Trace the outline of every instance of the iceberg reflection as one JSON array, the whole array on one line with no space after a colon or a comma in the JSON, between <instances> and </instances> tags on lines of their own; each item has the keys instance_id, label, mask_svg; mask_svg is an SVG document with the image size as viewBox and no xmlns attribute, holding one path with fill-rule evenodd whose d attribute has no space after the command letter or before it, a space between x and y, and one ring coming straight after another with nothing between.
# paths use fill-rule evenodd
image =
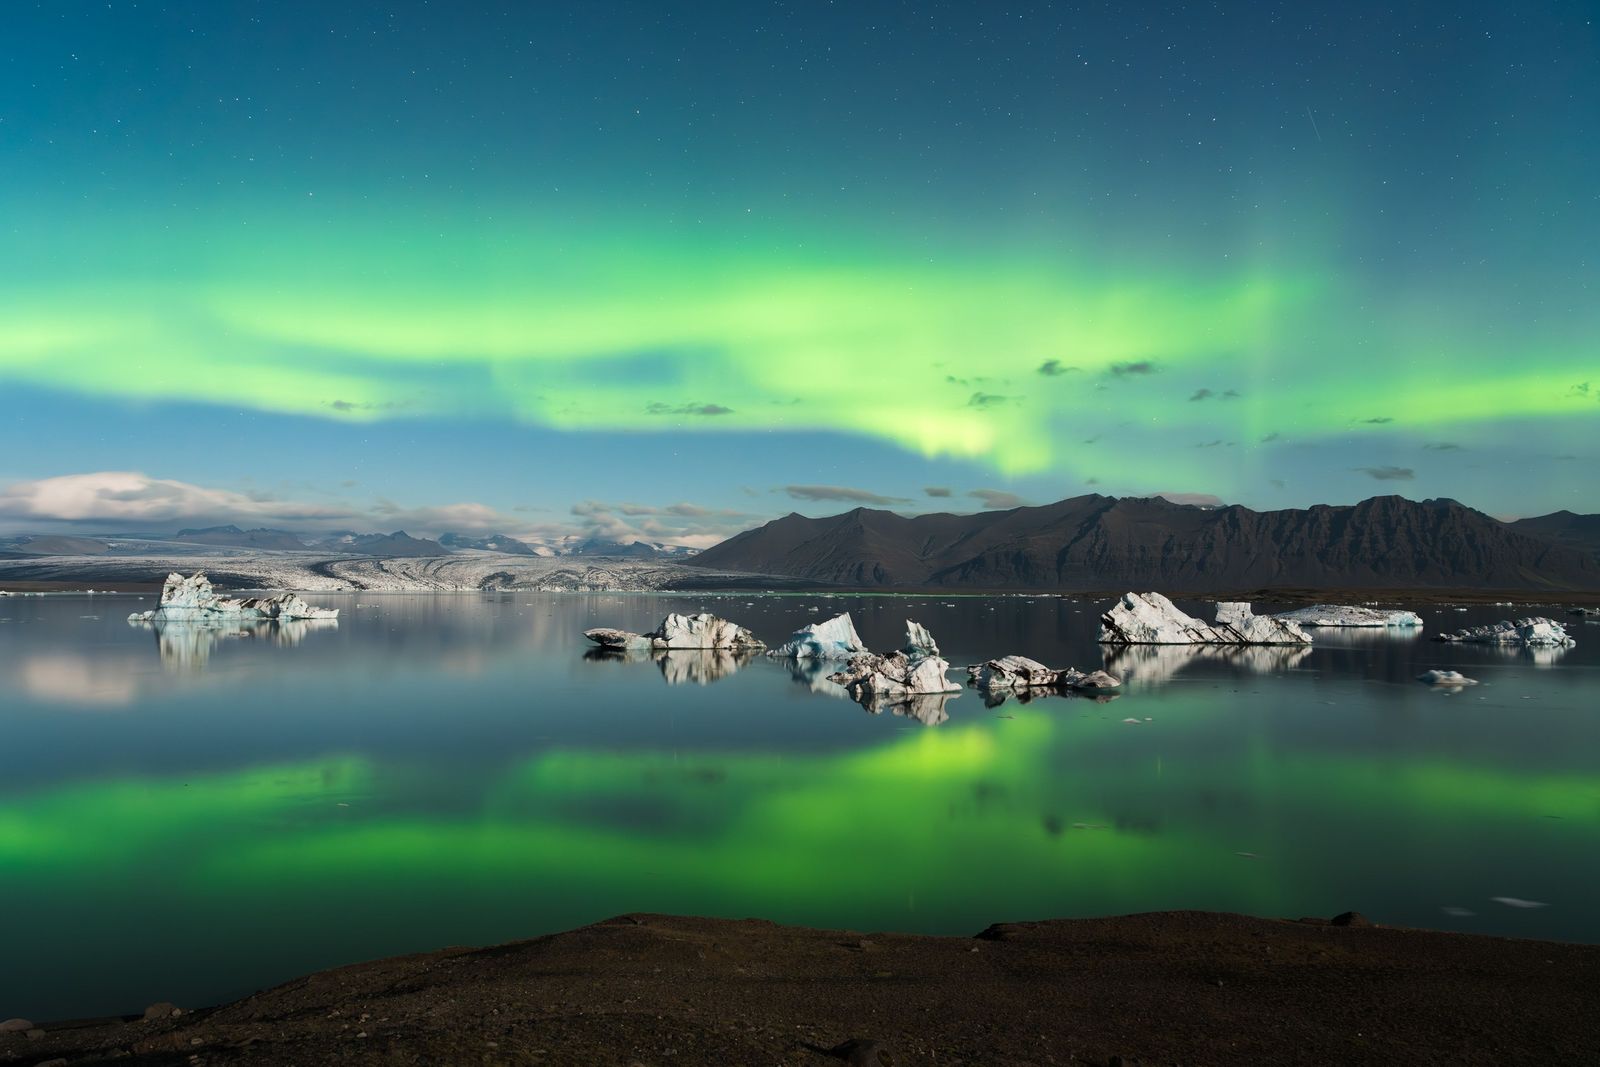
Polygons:
<instances>
[{"instance_id":1,"label":"iceberg reflection","mask_svg":"<svg viewBox=\"0 0 1600 1067\"><path fill-rule=\"evenodd\" d=\"M1180 671L1198 664L1229 667L1255 673L1270 673L1292 669L1311 655L1311 646L1263 645L1241 646L1207 645L1123 645L1107 647L1104 653L1104 669L1122 678L1125 686L1149 687L1165 683Z\"/></svg>"},{"instance_id":2,"label":"iceberg reflection","mask_svg":"<svg viewBox=\"0 0 1600 1067\"><path fill-rule=\"evenodd\" d=\"M279 647L296 647L314 632L336 629L338 625L336 618L278 620L263 620L219 622L202 620L164 621L128 620L131 627L153 632L163 669L171 673L184 674L199 673L205 669L214 648L223 640L243 638L263 640Z\"/></svg>"},{"instance_id":3,"label":"iceberg reflection","mask_svg":"<svg viewBox=\"0 0 1600 1067\"><path fill-rule=\"evenodd\" d=\"M874 716L886 712L915 720L926 726L935 726L946 722L950 719L945 707L949 701L957 697L960 693L938 693L934 694L917 694L895 697L867 695L856 702Z\"/></svg>"}]
</instances>

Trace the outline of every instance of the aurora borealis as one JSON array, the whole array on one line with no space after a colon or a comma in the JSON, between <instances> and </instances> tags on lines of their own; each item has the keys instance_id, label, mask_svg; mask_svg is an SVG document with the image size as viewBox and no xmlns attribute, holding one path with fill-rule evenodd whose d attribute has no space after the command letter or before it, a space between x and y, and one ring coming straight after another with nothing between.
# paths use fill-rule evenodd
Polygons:
<instances>
[{"instance_id":1,"label":"aurora borealis","mask_svg":"<svg viewBox=\"0 0 1600 1067\"><path fill-rule=\"evenodd\" d=\"M1587 469L1600 436L1600 303L1595 297L1600 40L1591 5L1559 2L1524 11L1486 5L1271 7L1133 12L1114 6L928 4L440 5L52 4L0 16L11 50L0 83L0 522L12 528L203 517L306 526L373 522L518 531L616 527L700 545L793 507L820 514L864 501L912 509L1100 493L1193 493L1262 508L1349 501L1378 492L1451 496L1502 516L1597 508ZM140 512L62 508L37 482L121 471L206 490L208 502ZM88 481L107 500L155 493Z\"/></svg>"}]
</instances>

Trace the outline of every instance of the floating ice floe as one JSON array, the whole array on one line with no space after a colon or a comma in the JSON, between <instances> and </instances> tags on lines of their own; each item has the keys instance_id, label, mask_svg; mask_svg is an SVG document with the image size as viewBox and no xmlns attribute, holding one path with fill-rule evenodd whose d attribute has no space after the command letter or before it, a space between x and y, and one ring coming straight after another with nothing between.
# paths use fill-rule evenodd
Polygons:
<instances>
[{"instance_id":1,"label":"floating ice floe","mask_svg":"<svg viewBox=\"0 0 1600 1067\"><path fill-rule=\"evenodd\" d=\"M772 657L795 659L845 659L869 651L861 640L848 613L842 613L822 622L810 624L794 632L786 642L768 652ZM927 632L918 627L924 637ZM908 645L912 639L908 633Z\"/></svg>"},{"instance_id":2,"label":"floating ice floe","mask_svg":"<svg viewBox=\"0 0 1600 1067\"><path fill-rule=\"evenodd\" d=\"M751 631L709 613L690 615L668 614L654 632L642 634L611 628L594 628L585 631L585 636L603 648L619 650L659 650L722 649L732 651L754 651L766 647Z\"/></svg>"},{"instance_id":3,"label":"floating ice floe","mask_svg":"<svg viewBox=\"0 0 1600 1067\"><path fill-rule=\"evenodd\" d=\"M937 654L937 644L925 628L908 619L905 649L884 655L864 651L853 654L844 668L830 675L829 680L841 685L857 701L892 699L958 691L961 687L947 679L948 663ZM848 624L848 616L840 616L844 621ZM855 637L852 625L849 634Z\"/></svg>"},{"instance_id":4,"label":"floating ice floe","mask_svg":"<svg viewBox=\"0 0 1600 1067\"><path fill-rule=\"evenodd\" d=\"M1215 624L1207 624L1182 612L1166 597L1158 593L1135 593L1129 592L1102 616L1101 644L1154 644L1283 645L1310 644L1312 639L1296 622L1273 617L1252 615L1248 602L1218 602Z\"/></svg>"},{"instance_id":5,"label":"floating ice floe","mask_svg":"<svg viewBox=\"0 0 1600 1067\"><path fill-rule=\"evenodd\" d=\"M1387 610L1364 606L1352 606L1319 604L1276 614L1273 618L1312 627L1399 627L1416 628L1424 626L1422 618L1414 612L1403 610Z\"/></svg>"},{"instance_id":6,"label":"floating ice floe","mask_svg":"<svg viewBox=\"0 0 1600 1067\"><path fill-rule=\"evenodd\" d=\"M1432 669L1417 676L1417 680L1429 685L1445 687L1459 687L1479 684L1476 679L1469 678L1455 671Z\"/></svg>"},{"instance_id":7,"label":"floating ice floe","mask_svg":"<svg viewBox=\"0 0 1600 1067\"><path fill-rule=\"evenodd\" d=\"M1535 648L1571 647L1577 644L1561 623L1542 617L1530 617L1513 621L1507 620L1436 635L1435 640L1453 643L1477 643Z\"/></svg>"},{"instance_id":8,"label":"floating ice floe","mask_svg":"<svg viewBox=\"0 0 1600 1067\"><path fill-rule=\"evenodd\" d=\"M1027 657L1016 655L1009 655L967 667L970 682L978 689L986 691L1050 689L1113 689L1121 685L1120 680L1103 670L1086 673L1073 668L1053 669Z\"/></svg>"},{"instance_id":9,"label":"floating ice floe","mask_svg":"<svg viewBox=\"0 0 1600 1067\"><path fill-rule=\"evenodd\" d=\"M313 607L291 592L270 597L237 599L219 596L201 571L187 578L174 572L166 578L158 607L150 611L131 613L129 622L235 622L243 620L295 620L336 619L340 610Z\"/></svg>"}]
</instances>

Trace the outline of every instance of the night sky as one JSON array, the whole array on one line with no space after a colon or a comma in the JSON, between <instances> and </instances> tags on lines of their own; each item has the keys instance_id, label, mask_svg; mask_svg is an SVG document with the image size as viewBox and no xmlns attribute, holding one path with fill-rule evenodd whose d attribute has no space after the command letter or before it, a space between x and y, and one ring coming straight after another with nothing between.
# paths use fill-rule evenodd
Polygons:
<instances>
[{"instance_id":1,"label":"night sky","mask_svg":"<svg viewBox=\"0 0 1600 1067\"><path fill-rule=\"evenodd\" d=\"M1083 493L1192 495L1265 508L1351 502L1378 493L1453 497L1501 516L1600 510L1600 11L1593 2L1381 4L635 3L47 3L0 8L0 529L156 529L208 520L286 527L632 534L699 545L788 510L825 515L863 502L908 511L1038 503Z\"/></svg>"}]
</instances>

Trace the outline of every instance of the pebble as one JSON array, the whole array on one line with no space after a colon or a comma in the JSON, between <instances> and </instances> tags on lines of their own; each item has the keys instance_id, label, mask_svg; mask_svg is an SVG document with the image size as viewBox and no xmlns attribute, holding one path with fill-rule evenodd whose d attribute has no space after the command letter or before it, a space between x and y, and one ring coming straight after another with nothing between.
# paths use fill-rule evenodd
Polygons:
<instances>
[{"instance_id":1,"label":"pebble","mask_svg":"<svg viewBox=\"0 0 1600 1067\"><path fill-rule=\"evenodd\" d=\"M28 1020L20 1018L11 1018L0 1023L0 1033L11 1032L24 1032L33 1028L33 1024Z\"/></svg>"},{"instance_id":2,"label":"pebble","mask_svg":"<svg viewBox=\"0 0 1600 1067\"><path fill-rule=\"evenodd\" d=\"M144 1021L154 1021L177 1017L182 1014L182 1010L170 1002L158 1002L147 1007L143 1015Z\"/></svg>"}]
</instances>

